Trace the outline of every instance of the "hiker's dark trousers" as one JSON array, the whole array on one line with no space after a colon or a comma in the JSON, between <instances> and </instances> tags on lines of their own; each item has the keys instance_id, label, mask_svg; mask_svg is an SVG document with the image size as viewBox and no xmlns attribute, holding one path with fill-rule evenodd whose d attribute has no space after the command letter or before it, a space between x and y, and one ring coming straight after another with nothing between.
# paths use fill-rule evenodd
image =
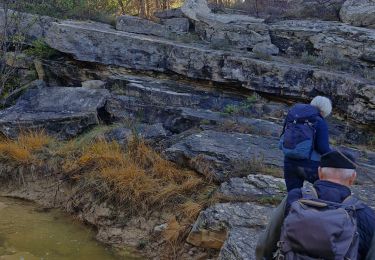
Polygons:
<instances>
[{"instance_id":1,"label":"hiker's dark trousers","mask_svg":"<svg viewBox=\"0 0 375 260\"><path fill-rule=\"evenodd\" d=\"M319 179L318 174L318 168L321 162L316 161L304 160L300 160L284 159L284 176L286 184L287 190L288 192L293 189L303 187L303 183L305 180L312 183Z\"/></svg>"}]
</instances>

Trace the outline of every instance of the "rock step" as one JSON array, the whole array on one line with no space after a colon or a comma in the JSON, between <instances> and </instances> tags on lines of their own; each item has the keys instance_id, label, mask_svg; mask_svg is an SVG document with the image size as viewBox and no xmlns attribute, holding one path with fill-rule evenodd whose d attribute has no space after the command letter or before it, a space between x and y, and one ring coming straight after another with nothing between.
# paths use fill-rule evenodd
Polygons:
<instances>
[{"instance_id":1,"label":"rock step","mask_svg":"<svg viewBox=\"0 0 375 260\"><path fill-rule=\"evenodd\" d=\"M105 118L101 118L106 99L111 95L106 89L96 90L81 88L58 87L52 88L46 87L39 89L29 89L20 97L15 105L0 112L0 130L6 137L15 138L19 134L20 130L45 129L47 133L65 139L74 137L86 130L99 124L101 119L105 120Z\"/></svg>"},{"instance_id":2,"label":"rock step","mask_svg":"<svg viewBox=\"0 0 375 260\"><path fill-rule=\"evenodd\" d=\"M227 180L232 177L242 176L246 176L254 171L261 171L279 174L277 168L283 166L283 154L278 148L278 139L269 137L263 137L246 134L234 133L225 133L209 130L194 134L184 138L175 144L165 150L165 156L172 161L191 168L211 179L218 182L222 182Z\"/></svg>"},{"instance_id":3,"label":"rock step","mask_svg":"<svg viewBox=\"0 0 375 260\"><path fill-rule=\"evenodd\" d=\"M256 174L258 175L249 175L243 178L232 178L226 182L222 183L218 191L217 190L217 195L222 199L230 201L245 201L272 202L272 199L274 199L276 203L286 194L286 188L284 179L280 178L276 178L268 175Z\"/></svg>"}]
</instances>

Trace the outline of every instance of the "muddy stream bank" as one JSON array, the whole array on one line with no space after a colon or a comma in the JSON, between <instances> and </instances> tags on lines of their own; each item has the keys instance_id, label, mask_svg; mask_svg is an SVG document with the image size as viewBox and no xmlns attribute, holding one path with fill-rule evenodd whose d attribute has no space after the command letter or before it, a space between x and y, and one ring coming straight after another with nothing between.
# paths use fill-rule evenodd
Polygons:
<instances>
[{"instance_id":1,"label":"muddy stream bank","mask_svg":"<svg viewBox=\"0 0 375 260\"><path fill-rule=\"evenodd\" d=\"M124 252L120 255L102 244L95 240L95 232L90 228L83 225L66 214L54 209L45 209L34 203L24 200L4 197L0 197L0 259L23 259L27 260L42 259L68 260L71 259L106 259L110 260L123 259L139 259Z\"/></svg>"}]
</instances>

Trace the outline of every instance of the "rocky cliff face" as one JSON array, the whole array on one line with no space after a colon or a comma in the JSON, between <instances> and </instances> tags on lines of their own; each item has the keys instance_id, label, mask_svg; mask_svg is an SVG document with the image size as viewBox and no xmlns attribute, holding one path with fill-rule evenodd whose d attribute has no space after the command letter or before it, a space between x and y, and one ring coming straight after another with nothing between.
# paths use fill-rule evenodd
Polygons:
<instances>
[{"instance_id":1,"label":"rocky cliff face","mask_svg":"<svg viewBox=\"0 0 375 260\"><path fill-rule=\"evenodd\" d=\"M0 112L0 132L13 139L22 129L44 129L50 134L65 140L76 137L100 125L113 125L98 137L113 140L125 146L135 132L165 157L181 166L191 168L219 186L214 193L221 201L201 212L187 240L191 245L218 250L220 259L254 259L254 251L257 238L265 227L273 208L286 192L282 178L282 155L278 148L278 138L283 126L283 119L288 109L288 105L271 100L308 100L319 93L331 97L337 110L352 120L368 126L363 128L338 118L329 118L330 133L333 143L353 154L363 167L359 174L359 182L354 190L371 205L375 206L373 198L375 153L362 146L354 148L350 145L363 144L369 145L374 142L372 128L375 121L375 84L374 80L375 32L370 22L352 23L344 17L353 7L365 21L367 16L352 1L335 1L334 13L341 9L342 22L338 21L291 20L292 15L286 20L267 20L231 13L215 14L203 0L190 0L183 8L158 14L160 23L125 16L118 19L116 29L109 25L91 22L59 21L49 18L35 24L27 36L29 41L43 36L48 45L63 54L56 60L42 60L25 57L9 64L23 70L35 70L40 80L28 85L6 102L7 108ZM112 241L127 241L119 228L114 232L109 232L101 235ZM310 7L316 1L294 1Z\"/></svg>"}]
</instances>

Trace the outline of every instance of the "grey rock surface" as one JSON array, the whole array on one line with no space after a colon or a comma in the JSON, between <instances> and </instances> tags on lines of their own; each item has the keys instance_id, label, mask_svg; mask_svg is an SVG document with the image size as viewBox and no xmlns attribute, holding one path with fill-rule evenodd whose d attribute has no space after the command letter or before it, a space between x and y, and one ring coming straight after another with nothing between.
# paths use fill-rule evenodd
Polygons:
<instances>
[{"instance_id":1,"label":"grey rock surface","mask_svg":"<svg viewBox=\"0 0 375 260\"><path fill-rule=\"evenodd\" d=\"M26 13L18 12L12 10L4 11L4 9L0 8L0 32L4 31L6 18L7 16L9 25L7 26L8 32L14 33L16 32L24 34L26 42L30 43L37 39L43 39L46 35L46 34L53 22L57 22L58 19L46 16L35 15Z\"/></svg>"},{"instance_id":2,"label":"grey rock surface","mask_svg":"<svg viewBox=\"0 0 375 260\"><path fill-rule=\"evenodd\" d=\"M64 87L54 88L49 87L40 89L29 89L19 99L15 105L0 112L0 131L6 136L13 138L17 136L20 130L40 129L44 129L49 133L64 139L74 137L86 130L94 126L99 124L99 119L98 110L104 106L105 101L109 96L108 90L93 90L81 88L68 88Z\"/></svg>"},{"instance_id":3,"label":"grey rock surface","mask_svg":"<svg viewBox=\"0 0 375 260\"><path fill-rule=\"evenodd\" d=\"M118 142L120 144L125 145L136 135L143 140L147 142L151 142L153 143L161 140L167 137L168 133L163 127L164 126L161 123L157 124L150 125L146 124L140 124L136 125L132 128L125 126L120 126L116 127L105 133L105 137L107 140L114 141Z\"/></svg>"},{"instance_id":4,"label":"grey rock surface","mask_svg":"<svg viewBox=\"0 0 375 260\"><path fill-rule=\"evenodd\" d=\"M263 23L264 19L259 19L245 15L231 14L214 14L209 7L206 0L186 0L181 10L186 16L195 21L195 29L199 36L207 41L212 43L212 45L222 48L238 48L242 49L253 48L253 46L259 43L270 44L270 38L267 25Z\"/></svg>"},{"instance_id":5,"label":"grey rock surface","mask_svg":"<svg viewBox=\"0 0 375 260\"><path fill-rule=\"evenodd\" d=\"M237 227L255 228L259 227L261 228L266 226L271 213L272 213L272 207L256 205L251 203L245 202L243 203L240 202L236 203L220 203L213 206L201 212L191 231L193 233L202 229L207 229L215 231L220 231L224 229L229 229Z\"/></svg>"},{"instance_id":6,"label":"grey rock surface","mask_svg":"<svg viewBox=\"0 0 375 260\"><path fill-rule=\"evenodd\" d=\"M245 134L233 133L225 133L208 130L200 133L194 134L183 139L181 141L165 150L165 154L169 160L187 166L216 181L222 182L234 176L234 168L241 164L257 164L261 163L266 166L279 167L283 166L283 156L281 152L278 148L278 140L275 138L267 138ZM245 171L241 175L247 175Z\"/></svg>"},{"instance_id":7,"label":"grey rock surface","mask_svg":"<svg viewBox=\"0 0 375 260\"><path fill-rule=\"evenodd\" d=\"M94 89L103 89L105 87L106 83L106 82L99 80L88 80L81 83L81 84L83 88Z\"/></svg>"},{"instance_id":8,"label":"grey rock surface","mask_svg":"<svg viewBox=\"0 0 375 260\"><path fill-rule=\"evenodd\" d=\"M219 259L254 259L256 242L259 235L266 225L273 208L247 203L221 203L213 206L201 212L190 233L187 241L195 245L207 248L216 248L222 245Z\"/></svg>"},{"instance_id":9,"label":"grey rock surface","mask_svg":"<svg viewBox=\"0 0 375 260\"><path fill-rule=\"evenodd\" d=\"M218 259L223 260L254 260L256 259L255 255L255 251L258 239L262 231L261 229L257 228L235 227L229 233L228 237L223 246L220 252Z\"/></svg>"},{"instance_id":10,"label":"grey rock surface","mask_svg":"<svg viewBox=\"0 0 375 260\"><path fill-rule=\"evenodd\" d=\"M190 24L189 20L186 18L171 18L169 19L162 19L161 22L169 32L180 34L178 33L184 33L184 34L189 32Z\"/></svg>"},{"instance_id":11,"label":"grey rock surface","mask_svg":"<svg viewBox=\"0 0 375 260\"><path fill-rule=\"evenodd\" d=\"M315 51L318 56L319 52L328 51L334 52L336 50L339 55L352 58L352 62L358 62L362 59L366 60L368 56L370 63L375 51L375 31L367 28L360 28L337 22L313 20L286 20L270 24L270 30L272 41L281 51L285 52L290 48L294 49L294 51L298 53Z\"/></svg>"},{"instance_id":12,"label":"grey rock surface","mask_svg":"<svg viewBox=\"0 0 375 260\"><path fill-rule=\"evenodd\" d=\"M317 91L322 94L330 96L338 109L349 114L351 118L370 125L375 119L374 102L375 89L373 84L367 80L340 73L331 72L311 66L298 64L288 64L287 60L281 59L266 61L257 59L242 53L235 52L229 53L222 51L211 50L203 46L183 44L165 40L113 30L109 26L97 23L77 22L63 22L53 24L47 35L46 41L52 47L62 52L73 54L76 59L86 61L123 66L127 68L157 71L171 71L194 79L207 79L223 83L239 82L245 87L253 90L270 94L308 99L316 95ZM338 46L329 42L330 37L322 37L331 30L326 29L322 34L322 28L329 28L328 22L314 29L312 22L304 22L298 25L290 21L285 21L272 26L273 30L279 33L280 38L287 37L286 43L304 41L301 37L285 36L289 30L295 31L294 35L298 35L299 29L302 35L309 35L318 49L322 50ZM340 34L342 38L346 33L351 40L341 40L350 44L339 51L358 57L372 57L373 49L373 36L369 29L354 27L347 31L348 25L337 25L341 30ZM282 45L275 43L282 50ZM306 34L306 25L308 29Z\"/></svg>"},{"instance_id":13,"label":"grey rock surface","mask_svg":"<svg viewBox=\"0 0 375 260\"><path fill-rule=\"evenodd\" d=\"M193 20L198 21L199 21L199 18L197 16L198 14L202 16L207 16L211 14L211 9L210 9L206 0L186 0L181 8L182 13L187 17Z\"/></svg>"},{"instance_id":14,"label":"grey rock surface","mask_svg":"<svg viewBox=\"0 0 375 260\"><path fill-rule=\"evenodd\" d=\"M243 178L231 178L228 182L222 183L218 191L218 195L222 198L226 199L230 201L254 201L258 200L262 198L270 198L284 196L286 192L285 182L284 179L274 177L266 175L262 175L249 175Z\"/></svg>"},{"instance_id":15,"label":"grey rock surface","mask_svg":"<svg viewBox=\"0 0 375 260\"><path fill-rule=\"evenodd\" d=\"M278 47L273 44L269 44L259 43L253 47L252 51L255 53L268 56L274 55L278 55L279 54L279 50Z\"/></svg>"},{"instance_id":16,"label":"grey rock surface","mask_svg":"<svg viewBox=\"0 0 375 260\"><path fill-rule=\"evenodd\" d=\"M375 1L371 0L346 0L342 7L340 11L340 17L342 22L348 23L355 26L360 26L367 27L375 29Z\"/></svg>"},{"instance_id":17,"label":"grey rock surface","mask_svg":"<svg viewBox=\"0 0 375 260\"><path fill-rule=\"evenodd\" d=\"M119 17L118 16L116 23L116 29L120 31L122 31L139 34L159 36L160 37L167 37L169 33L168 29L164 26L161 24L149 20L134 16L128 15L124 15Z\"/></svg>"}]
</instances>

